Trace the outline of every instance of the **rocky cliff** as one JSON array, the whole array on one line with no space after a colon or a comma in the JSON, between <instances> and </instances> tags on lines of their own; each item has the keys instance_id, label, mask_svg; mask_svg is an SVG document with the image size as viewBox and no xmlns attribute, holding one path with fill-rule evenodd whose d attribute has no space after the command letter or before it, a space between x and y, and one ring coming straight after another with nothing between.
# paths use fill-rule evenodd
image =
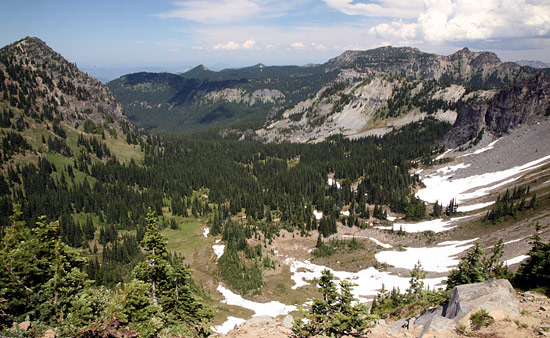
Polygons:
<instances>
[{"instance_id":1,"label":"rocky cliff","mask_svg":"<svg viewBox=\"0 0 550 338\"><path fill-rule=\"evenodd\" d=\"M452 148L466 143L476 138L483 130L499 137L522 124L531 125L550 115L550 71L545 70L528 79L513 84L498 91L491 100L477 98L459 109L457 118L451 130L442 141L447 147Z\"/></svg>"}]
</instances>

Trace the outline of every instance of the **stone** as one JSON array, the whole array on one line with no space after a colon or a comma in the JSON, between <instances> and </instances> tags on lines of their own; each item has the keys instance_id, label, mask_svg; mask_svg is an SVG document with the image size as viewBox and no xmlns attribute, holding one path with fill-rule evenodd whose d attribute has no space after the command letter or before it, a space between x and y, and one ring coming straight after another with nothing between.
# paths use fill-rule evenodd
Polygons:
<instances>
[{"instance_id":1,"label":"stone","mask_svg":"<svg viewBox=\"0 0 550 338\"><path fill-rule=\"evenodd\" d=\"M48 329L47 332L46 330L42 336L42 338L56 338L57 336L57 331L54 329Z\"/></svg>"},{"instance_id":2,"label":"stone","mask_svg":"<svg viewBox=\"0 0 550 338\"><path fill-rule=\"evenodd\" d=\"M485 282L462 285L455 287L451 292L451 297L443 312L443 316L447 318L454 319L458 321L465 317L469 317L470 313L484 309L490 314L499 318L512 317L519 317L519 302L515 296L515 292L509 281L504 279L496 280L492 278Z\"/></svg>"},{"instance_id":3,"label":"stone","mask_svg":"<svg viewBox=\"0 0 550 338\"><path fill-rule=\"evenodd\" d=\"M32 327L32 325L30 321L25 321L20 323L19 322L18 327L19 329L26 332L27 331Z\"/></svg>"},{"instance_id":4,"label":"stone","mask_svg":"<svg viewBox=\"0 0 550 338\"><path fill-rule=\"evenodd\" d=\"M245 322L247 323L245 324L254 325L252 324L268 323L274 320L273 319L273 318L269 316L255 316L257 317L253 317Z\"/></svg>"},{"instance_id":5,"label":"stone","mask_svg":"<svg viewBox=\"0 0 550 338\"><path fill-rule=\"evenodd\" d=\"M288 315L283 319L282 324L283 326L290 329L292 328L294 323L294 318L290 315Z\"/></svg>"},{"instance_id":6,"label":"stone","mask_svg":"<svg viewBox=\"0 0 550 338\"><path fill-rule=\"evenodd\" d=\"M429 324L432 318L436 315L442 316L443 314L443 306L438 306L438 307L430 309L424 311L419 315L417 317L415 321L414 322L414 327L416 328L423 327L428 324Z\"/></svg>"},{"instance_id":7,"label":"stone","mask_svg":"<svg viewBox=\"0 0 550 338\"><path fill-rule=\"evenodd\" d=\"M456 322L452 319L446 318L436 314L431 319L428 325L425 325L423 329L420 334L419 338L426 336L448 336L451 334L444 334L446 333L450 333L455 330L456 326Z\"/></svg>"}]
</instances>

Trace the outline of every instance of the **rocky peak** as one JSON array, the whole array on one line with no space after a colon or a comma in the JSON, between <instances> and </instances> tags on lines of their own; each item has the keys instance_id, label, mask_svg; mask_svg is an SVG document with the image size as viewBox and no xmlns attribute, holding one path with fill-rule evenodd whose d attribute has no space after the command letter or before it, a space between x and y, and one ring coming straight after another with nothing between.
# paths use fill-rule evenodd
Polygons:
<instances>
[{"instance_id":1,"label":"rocky peak","mask_svg":"<svg viewBox=\"0 0 550 338\"><path fill-rule=\"evenodd\" d=\"M37 121L50 121L54 119L63 120L72 125L80 124L88 120L112 128L126 130L134 128L125 115L122 107L108 88L98 80L79 70L75 64L69 62L39 39L34 37L28 37L0 49L0 98L8 102L12 106L22 109L26 115Z\"/></svg>"}]
</instances>

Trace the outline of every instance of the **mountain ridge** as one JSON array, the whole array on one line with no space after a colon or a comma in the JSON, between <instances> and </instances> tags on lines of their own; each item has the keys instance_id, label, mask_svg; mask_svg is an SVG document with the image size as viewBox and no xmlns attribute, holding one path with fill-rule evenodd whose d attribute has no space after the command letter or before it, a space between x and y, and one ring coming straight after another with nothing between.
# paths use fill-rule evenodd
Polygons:
<instances>
[{"instance_id":1,"label":"mountain ridge","mask_svg":"<svg viewBox=\"0 0 550 338\"><path fill-rule=\"evenodd\" d=\"M311 112L301 123L292 120L284 126L285 131L263 139L270 140L277 139L298 141L321 140L343 128L344 135L359 134L377 127L371 123L377 109L390 109L389 116L399 116L435 113L433 106L444 108L438 114L453 123L452 115L457 113L458 105L463 105L474 96L489 97L496 91L510 83L531 77L537 73L535 69L500 60L493 52L472 52L467 47L447 56L426 53L411 47L391 47L387 46L365 51L347 51L323 64L305 67L293 66L266 66L261 64L237 69L227 69L215 72L200 65L185 73L179 74L181 84L166 82L160 88L158 82L149 80L157 75L140 73L142 78L133 83L124 83L130 74L110 82L109 86L128 108L134 121L146 128L186 133L211 127L235 129L258 129L261 137L265 136L263 131L275 122L287 119L291 114L295 120L300 120L296 107L312 110L319 109L307 102L323 95L323 91L335 86L343 87L330 95L323 108L316 114ZM352 122L343 117L335 119L344 123L329 125L334 112L349 111L346 107L359 85L377 78L386 78L385 85L391 87L385 96L369 100L368 95L358 104L370 107L365 112L357 111L352 114L361 128L347 128ZM277 91L277 99L263 100L260 106L256 100L250 100L254 93ZM438 90L442 91L449 88L463 92L459 96L442 103ZM305 132L310 136L303 138L290 137L289 128L299 132L309 125L318 131ZM136 96L149 97L148 88L153 85L156 98L149 100L137 100ZM411 101L424 100L425 104L412 106ZM421 91L433 98L416 97ZM390 101L400 95L406 96L398 102ZM389 122L382 131L394 126L393 122ZM184 93L177 89L182 86L188 88ZM405 86L415 86L413 92ZM436 88L430 93L426 88ZM193 83L188 80L201 80ZM317 137L310 133L322 135Z\"/></svg>"}]
</instances>

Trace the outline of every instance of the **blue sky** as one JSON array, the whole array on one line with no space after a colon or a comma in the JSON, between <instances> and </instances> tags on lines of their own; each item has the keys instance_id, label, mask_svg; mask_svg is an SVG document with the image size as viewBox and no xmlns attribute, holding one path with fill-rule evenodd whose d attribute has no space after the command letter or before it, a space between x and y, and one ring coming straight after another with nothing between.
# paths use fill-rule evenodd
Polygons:
<instances>
[{"instance_id":1,"label":"blue sky","mask_svg":"<svg viewBox=\"0 0 550 338\"><path fill-rule=\"evenodd\" d=\"M506 61L525 59L550 62L550 0L292 0L185 0L177 1L157 0L94 1L68 0L4 0L0 5L0 45L5 45L27 36L39 37L70 61L81 67L126 67L151 66L181 68L203 64L207 66L223 65L237 67L261 63L272 65L323 63L349 49L368 49L386 45L416 47L424 51L446 55L466 46L473 50L492 50Z\"/></svg>"}]
</instances>

